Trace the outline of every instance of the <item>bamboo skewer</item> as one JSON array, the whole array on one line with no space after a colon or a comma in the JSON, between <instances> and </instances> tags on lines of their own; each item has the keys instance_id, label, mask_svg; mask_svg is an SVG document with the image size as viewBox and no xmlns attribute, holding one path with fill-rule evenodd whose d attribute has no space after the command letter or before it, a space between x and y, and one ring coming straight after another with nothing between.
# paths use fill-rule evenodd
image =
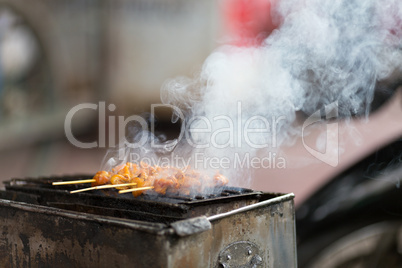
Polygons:
<instances>
[{"instance_id":1,"label":"bamboo skewer","mask_svg":"<svg viewBox=\"0 0 402 268\"><path fill-rule=\"evenodd\" d=\"M125 183L123 184L110 184L97 186L85 188L72 191L70 191L71 194L81 192L92 190L103 189L112 188L128 186L133 186L137 184L138 183Z\"/></svg>"},{"instance_id":2,"label":"bamboo skewer","mask_svg":"<svg viewBox=\"0 0 402 268\"><path fill-rule=\"evenodd\" d=\"M155 187L153 186L146 186L146 187L130 188L131 189L121 190L120 189L119 194L131 192L138 191L153 189Z\"/></svg>"},{"instance_id":3,"label":"bamboo skewer","mask_svg":"<svg viewBox=\"0 0 402 268\"><path fill-rule=\"evenodd\" d=\"M96 182L96 180L94 179L87 179L85 180L81 180L69 181L53 182L52 185L65 185L72 184L89 183Z\"/></svg>"}]
</instances>

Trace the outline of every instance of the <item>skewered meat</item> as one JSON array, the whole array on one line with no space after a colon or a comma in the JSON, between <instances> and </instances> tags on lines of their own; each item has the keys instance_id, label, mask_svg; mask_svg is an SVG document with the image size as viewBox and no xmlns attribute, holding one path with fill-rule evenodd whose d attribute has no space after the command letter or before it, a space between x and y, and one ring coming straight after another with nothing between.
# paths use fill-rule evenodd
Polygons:
<instances>
[{"instance_id":1,"label":"skewered meat","mask_svg":"<svg viewBox=\"0 0 402 268\"><path fill-rule=\"evenodd\" d=\"M149 186L153 186L153 191L163 195L167 193L188 195L192 192L200 192L205 188L210 188L222 186L228 184L228 179L220 173L216 173L214 177L212 178L198 171L189 169L184 170L173 167L168 167L152 166L142 162L139 165L128 162L124 165L120 165L113 168L111 172L103 171L97 172L94 178L97 181L91 184L93 186L110 183L111 184L136 183L136 188ZM133 196L138 196L147 190L133 192ZM115 187L119 189L128 189L125 185L124 187Z\"/></svg>"}]
</instances>

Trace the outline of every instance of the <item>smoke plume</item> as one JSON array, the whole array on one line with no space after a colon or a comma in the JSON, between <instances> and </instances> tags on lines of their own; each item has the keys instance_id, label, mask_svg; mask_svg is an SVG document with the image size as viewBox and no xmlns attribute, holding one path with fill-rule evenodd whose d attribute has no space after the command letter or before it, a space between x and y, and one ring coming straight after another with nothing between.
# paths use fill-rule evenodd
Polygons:
<instances>
[{"instance_id":1,"label":"smoke plume","mask_svg":"<svg viewBox=\"0 0 402 268\"><path fill-rule=\"evenodd\" d=\"M197 153L202 153L204 157L226 157L235 162L235 157L254 156L257 151L264 150L275 152L283 144L291 141L294 136L300 134L294 123L298 113L309 115L332 103L337 102L339 115L345 118L357 115L365 116L369 114L377 82L386 79L393 71L401 69L402 25L402 0L337 0L281 0L272 11L280 26L259 46L247 47L239 47L227 45L219 48L208 57L199 73L192 78L180 77L167 81L161 91L162 102L179 108L181 113L174 116L174 120L182 119L186 123L184 133L174 144L161 140L162 144L166 143L169 152L191 158L194 166ZM242 168L233 168L221 171L232 178L245 179L244 176L236 176ZM244 135L245 129L254 129ZM159 138L151 135L152 140ZM143 148L148 153L152 150Z\"/></svg>"}]
</instances>

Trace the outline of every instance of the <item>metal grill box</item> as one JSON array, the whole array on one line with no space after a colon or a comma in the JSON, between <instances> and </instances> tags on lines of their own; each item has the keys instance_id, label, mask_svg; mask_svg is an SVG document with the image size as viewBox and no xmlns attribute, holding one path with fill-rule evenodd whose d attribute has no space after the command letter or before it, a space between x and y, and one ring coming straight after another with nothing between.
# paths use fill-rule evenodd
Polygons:
<instances>
[{"instance_id":1,"label":"metal grill box","mask_svg":"<svg viewBox=\"0 0 402 268\"><path fill-rule=\"evenodd\" d=\"M296 245L293 194L277 194L261 192L240 188L221 189L220 195L206 198L196 197L169 197L170 201L161 199L153 200L154 197L146 195L141 198L121 198L108 194L113 191L103 191L91 194L71 195L61 188L53 189L47 187L52 179L36 179L13 180L6 183L6 190L0 193L0 215L2 219L0 243L0 266L5 267L199 267L296 267Z\"/></svg>"}]
</instances>

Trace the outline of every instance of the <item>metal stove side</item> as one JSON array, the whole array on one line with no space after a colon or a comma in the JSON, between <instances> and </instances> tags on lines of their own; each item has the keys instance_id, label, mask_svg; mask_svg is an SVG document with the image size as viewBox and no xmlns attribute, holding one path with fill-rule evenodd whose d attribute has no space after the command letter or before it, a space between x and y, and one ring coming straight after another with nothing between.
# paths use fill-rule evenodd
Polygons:
<instances>
[{"instance_id":1,"label":"metal stove side","mask_svg":"<svg viewBox=\"0 0 402 268\"><path fill-rule=\"evenodd\" d=\"M144 222L83 213L7 200L0 200L0 215L2 219L0 243L0 266L5 267L162 267L267 267L296 267L296 245L293 194L287 194L264 200L258 203L213 216L192 218L168 224Z\"/></svg>"},{"instance_id":2,"label":"metal stove side","mask_svg":"<svg viewBox=\"0 0 402 268\"><path fill-rule=\"evenodd\" d=\"M281 267L297 267L297 261L293 194L286 194L228 212L206 218L212 225L212 229L195 234L186 236L169 244L168 252L170 252L169 265L166 267L212 267L216 268L243 267L262 267L266 268ZM181 230L175 229L176 233Z\"/></svg>"}]
</instances>

